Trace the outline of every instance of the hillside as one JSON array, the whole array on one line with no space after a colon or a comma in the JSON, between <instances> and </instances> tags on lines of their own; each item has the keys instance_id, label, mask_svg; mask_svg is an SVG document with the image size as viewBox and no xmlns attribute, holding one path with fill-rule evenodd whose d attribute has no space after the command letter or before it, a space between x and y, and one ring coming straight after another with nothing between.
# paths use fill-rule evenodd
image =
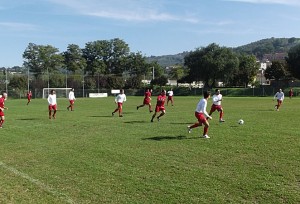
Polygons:
<instances>
[{"instance_id":1,"label":"hillside","mask_svg":"<svg viewBox=\"0 0 300 204\"><path fill-rule=\"evenodd\" d=\"M291 47L293 47L299 44L300 44L300 38L296 38L292 37L294 38L272 38L264 39L254 42L241 46L234 48L232 48L234 52L240 53L253 54L259 59L262 59L263 55L266 54L280 53L283 52L287 53ZM190 52L185 52L173 55L153 56L146 58L150 62L157 61L161 66L165 67L175 65L183 65L184 61L184 56L188 54Z\"/></svg>"},{"instance_id":2,"label":"hillside","mask_svg":"<svg viewBox=\"0 0 300 204\"><path fill-rule=\"evenodd\" d=\"M258 59L262 58L264 54L282 53L287 53L291 47L293 47L300 43L300 38L270 38L266 39L263 39L246 45L240 46L236 48L233 48L234 51L239 53L254 54Z\"/></svg>"}]
</instances>

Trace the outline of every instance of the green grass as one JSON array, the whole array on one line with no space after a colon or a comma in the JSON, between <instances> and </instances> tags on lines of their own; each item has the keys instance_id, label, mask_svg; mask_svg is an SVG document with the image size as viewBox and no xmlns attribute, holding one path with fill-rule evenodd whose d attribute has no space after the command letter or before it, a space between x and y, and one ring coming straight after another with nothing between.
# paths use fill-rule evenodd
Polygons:
<instances>
[{"instance_id":1,"label":"green grass","mask_svg":"<svg viewBox=\"0 0 300 204\"><path fill-rule=\"evenodd\" d=\"M59 98L57 118L53 120L48 120L46 100L34 99L28 107L25 100L6 100L6 106L10 108L6 112L5 128L0 129L0 203L300 203L300 156L299 99L286 99L280 111L274 111L275 102L270 98L233 98L225 97L223 103L225 123L219 124L218 113L214 113L210 124L209 133L210 139L199 138L204 128L193 129L192 133L188 135L186 126L195 122L194 111L200 97L175 97L175 106L166 106L167 114L158 122L150 123L151 115L146 107L136 110L136 106L142 103L143 97L129 97L124 106L124 118L112 117L111 113L115 108L112 97L97 99L77 99L74 112L66 111L68 100ZM237 121L242 118L246 122L238 126Z\"/></svg>"}]
</instances>

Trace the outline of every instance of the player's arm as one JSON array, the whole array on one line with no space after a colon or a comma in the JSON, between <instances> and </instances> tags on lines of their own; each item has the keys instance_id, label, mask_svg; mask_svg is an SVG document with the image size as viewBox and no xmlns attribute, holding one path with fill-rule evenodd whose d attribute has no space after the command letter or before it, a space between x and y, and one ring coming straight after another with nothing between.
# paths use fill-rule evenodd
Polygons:
<instances>
[{"instance_id":1,"label":"player's arm","mask_svg":"<svg viewBox=\"0 0 300 204\"><path fill-rule=\"evenodd\" d=\"M1 108L0 106L1 111L4 111L5 109L8 110L8 107L5 107Z\"/></svg>"}]
</instances>

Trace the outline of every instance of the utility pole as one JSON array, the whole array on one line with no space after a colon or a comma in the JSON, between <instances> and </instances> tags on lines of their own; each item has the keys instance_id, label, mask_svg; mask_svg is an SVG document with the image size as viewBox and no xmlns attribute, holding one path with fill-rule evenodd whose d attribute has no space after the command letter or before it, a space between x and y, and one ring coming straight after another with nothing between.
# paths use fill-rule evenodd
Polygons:
<instances>
[{"instance_id":1,"label":"utility pole","mask_svg":"<svg viewBox=\"0 0 300 204\"><path fill-rule=\"evenodd\" d=\"M152 68L152 73L153 75L152 80L154 80L154 75L155 77L154 72L154 65Z\"/></svg>"}]
</instances>

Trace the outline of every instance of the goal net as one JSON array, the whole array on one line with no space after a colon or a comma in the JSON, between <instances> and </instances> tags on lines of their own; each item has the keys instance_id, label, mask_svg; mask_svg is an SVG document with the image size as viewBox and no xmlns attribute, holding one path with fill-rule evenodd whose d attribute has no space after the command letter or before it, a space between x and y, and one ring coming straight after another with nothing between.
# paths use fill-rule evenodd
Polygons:
<instances>
[{"instance_id":1,"label":"goal net","mask_svg":"<svg viewBox=\"0 0 300 204\"><path fill-rule=\"evenodd\" d=\"M54 90L56 93L56 97L59 98L68 98L69 93L72 88L43 88L43 99L48 98L48 94L49 95L51 90Z\"/></svg>"}]
</instances>

